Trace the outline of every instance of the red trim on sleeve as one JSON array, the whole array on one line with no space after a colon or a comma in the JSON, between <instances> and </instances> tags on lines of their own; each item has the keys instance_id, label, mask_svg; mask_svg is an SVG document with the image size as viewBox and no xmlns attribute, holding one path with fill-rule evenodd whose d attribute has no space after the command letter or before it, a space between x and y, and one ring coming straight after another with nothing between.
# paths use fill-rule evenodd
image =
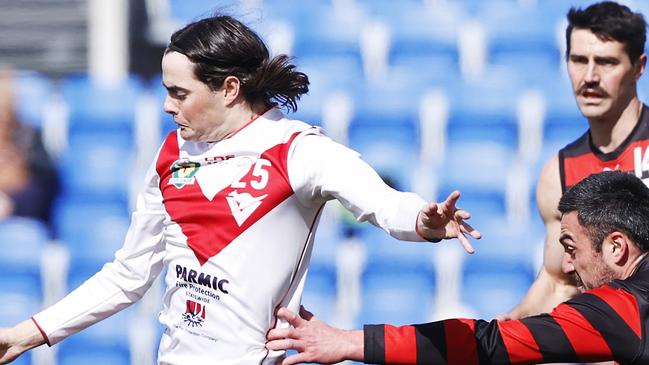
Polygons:
<instances>
[{"instance_id":1,"label":"red trim on sleeve","mask_svg":"<svg viewBox=\"0 0 649 365\"><path fill-rule=\"evenodd\" d=\"M415 327L411 326L407 326L395 327L396 326L385 325L384 339L385 349L385 362L392 364L416 364L417 360L417 349L416 342Z\"/></svg>"},{"instance_id":2,"label":"red trim on sleeve","mask_svg":"<svg viewBox=\"0 0 649 365\"><path fill-rule=\"evenodd\" d=\"M38 329L42 335L45 340L46 343L50 348L52 345L48 337L44 331L41 327L37 322L34 317L31 317L31 319Z\"/></svg>"},{"instance_id":3,"label":"red trim on sleeve","mask_svg":"<svg viewBox=\"0 0 649 365\"><path fill-rule=\"evenodd\" d=\"M521 321L515 320L498 322L498 327L511 363L532 363L532 361L542 362L543 356L531 332Z\"/></svg>"},{"instance_id":4,"label":"red trim on sleeve","mask_svg":"<svg viewBox=\"0 0 649 365\"><path fill-rule=\"evenodd\" d=\"M642 332L639 309L636 298L630 293L622 289L615 289L607 285L606 285L599 288L589 291L589 293L597 296L607 303L618 313L628 326L632 329L639 339L642 338Z\"/></svg>"},{"instance_id":5,"label":"red trim on sleeve","mask_svg":"<svg viewBox=\"0 0 649 365\"><path fill-rule=\"evenodd\" d=\"M562 303L550 314L560 326L566 335L577 355L580 360L585 362L598 361L600 360L593 357L594 354L600 354L605 357L602 361L610 357L612 353L607 343L602 337L600 332L594 328L590 322L579 312L571 306ZM584 355L592 355L589 357L584 357Z\"/></svg>"},{"instance_id":6,"label":"red trim on sleeve","mask_svg":"<svg viewBox=\"0 0 649 365\"><path fill-rule=\"evenodd\" d=\"M448 364L468 365L469 364L479 364L475 334L475 320L471 319L452 319L443 321L444 325L447 350L447 360Z\"/></svg>"}]
</instances>

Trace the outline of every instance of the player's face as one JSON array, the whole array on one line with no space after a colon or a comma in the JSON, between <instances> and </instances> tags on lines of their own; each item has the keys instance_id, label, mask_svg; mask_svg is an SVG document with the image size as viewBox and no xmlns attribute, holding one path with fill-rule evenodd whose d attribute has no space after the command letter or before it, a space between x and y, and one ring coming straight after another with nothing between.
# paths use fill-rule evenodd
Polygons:
<instances>
[{"instance_id":1,"label":"player's face","mask_svg":"<svg viewBox=\"0 0 649 365\"><path fill-rule=\"evenodd\" d=\"M225 104L222 90L213 91L204 83L198 80L194 74L194 64L183 54L176 52L170 52L164 55L162 62L163 83L168 92L164 105L165 112L170 113L180 128L181 137L186 140L199 141L218 141L229 131L224 131L225 127L224 123Z\"/></svg>"},{"instance_id":2,"label":"player's face","mask_svg":"<svg viewBox=\"0 0 649 365\"><path fill-rule=\"evenodd\" d=\"M561 219L561 230L560 243L563 245L565 254L564 269L567 273L575 275L579 287L588 290L599 287L615 279L615 275L613 271L607 264L603 256L602 252L596 252L589 236L584 228L579 224L576 212L570 212L563 215Z\"/></svg>"},{"instance_id":3,"label":"player's face","mask_svg":"<svg viewBox=\"0 0 649 365\"><path fill-rule=\"evenodd\" d=\"M616 120L632 98L636 96L636 82L644 69L644 58L633 65L622 43L617 41L600 39L588 29L574 28L571 34L571 48L568 55L567 66L577 104L583 115L590 120Z\"/></svg>"}]
</instances>

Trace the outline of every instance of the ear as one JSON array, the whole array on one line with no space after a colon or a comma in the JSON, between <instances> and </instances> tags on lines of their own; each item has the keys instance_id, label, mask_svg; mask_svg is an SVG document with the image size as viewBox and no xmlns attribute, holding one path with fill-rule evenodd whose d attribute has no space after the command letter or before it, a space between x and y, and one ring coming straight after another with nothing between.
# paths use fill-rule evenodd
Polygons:
<instances>
[{"instance_id":1,"label":"ear","mask_svg":"<svg viewBox=\"0 0 649 365\"><path fill-rule=\"evenodd\" d=\"M635 80L638 81L643 74L646 66L647 58L646 53L643 53L638 59L635 64L634 67L635 67L634 74Z\"/></svg>"},{"instance_id":2,"label":"ear","mask_svg":"<svg viewBox=\"0 0 649 365\"><path fill-rule=\"evenodd\" d=\"M618 231L614 231L607 236L604 240L602 245L603 255L609 259L611 264L624 265L624 261L628 259L630 246L631 244L627 235L623 233Z\"/></svg>"},{"instance_id":3,"label":"ear","mask_svg":"<svg viewBox=\"0 0 649 365\"><path fill-rule=\"evenodd\" d=\"M226 105L230 105L239 97L241 88L241 84L239 79L235 76L227 76L224 81L222 91L224 92L224 96Z\"/></svg>"}]
</instances>

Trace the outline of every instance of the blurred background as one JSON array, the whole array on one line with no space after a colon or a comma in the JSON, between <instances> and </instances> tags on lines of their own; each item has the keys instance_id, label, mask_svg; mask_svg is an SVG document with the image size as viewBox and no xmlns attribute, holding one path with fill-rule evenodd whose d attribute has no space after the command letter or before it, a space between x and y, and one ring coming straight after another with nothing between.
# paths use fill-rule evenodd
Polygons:
<instances>
[{"instance_id":1,"label":"blurred background","mask_svg":"<svg viewBox=\"0 0 649 365\"><path fill-rule=\"evenodd\" d=\"M162 139L175 125L161 110L165 92L161 84L159 60L172 32L189 22L218 12L236 16L258 32L274 52L291 54L299 69L308 75L312 84L293 117L323 127L328 135L358 151L395 189L416 191L428 200L443 200L454 189L462 190L461 207L473 213L472 224L483 232L484 240L472 242L478 253L469 257L456 242L429 244L398 242L369 224L358 224L337 202L328 203L322 217L303 300L305 306L321 318L348 329L367 323L405 324L466 315L488 319L515 306L531 284L541 264L543 225L535 209L535 184L543 163L562 147L585 132L587 124L575 105L563 60L565 49L565 15L571 6L585 6L595 1L571 0L117 0L0 0L0 141L0 160L6 172L0 179L0 303L0 326L12 326L60 298L102 267L122 244L134 197ZM51 348L40 348L18 359L15 364L154 364L161 327L156 320L163 288L158 282L141 302ZM622 1L633 9L649 14L648 1ZM645 80L638 85L641 99L646 101L649 85Z\"/></svg>"}]
</instances>

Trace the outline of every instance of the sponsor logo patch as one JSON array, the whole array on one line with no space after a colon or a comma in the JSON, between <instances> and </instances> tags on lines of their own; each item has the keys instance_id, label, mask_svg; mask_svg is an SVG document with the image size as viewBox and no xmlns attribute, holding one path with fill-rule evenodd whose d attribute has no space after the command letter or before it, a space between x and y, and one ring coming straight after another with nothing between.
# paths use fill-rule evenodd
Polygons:
<instances>
[{"instance_id":1,"label":"sponsor logo patch","mask_svg":"<svg viewBox=\"0 0 649 365\"><path fill-rule=\"evenodd\" d=\"M195 176L201 166L199 162L195 162L181 159L174 162L171 167L172 176L167 184L173 185L177 188L180 189L186 185L190 185L194 184L195 180Z\"/></svg>"},{"instance_id":2,"label":"sponsor logo patch","mask_svg":"<svg viewBox=\"0 0 649 365\"><path fill-rule=\"evenodd\" d=\"M186 311L182 316L183 320L188 326L193 327L202 327L205 320L206 314L205 305L190 300L186 300Z\"/></svg>"}]
</instances>

